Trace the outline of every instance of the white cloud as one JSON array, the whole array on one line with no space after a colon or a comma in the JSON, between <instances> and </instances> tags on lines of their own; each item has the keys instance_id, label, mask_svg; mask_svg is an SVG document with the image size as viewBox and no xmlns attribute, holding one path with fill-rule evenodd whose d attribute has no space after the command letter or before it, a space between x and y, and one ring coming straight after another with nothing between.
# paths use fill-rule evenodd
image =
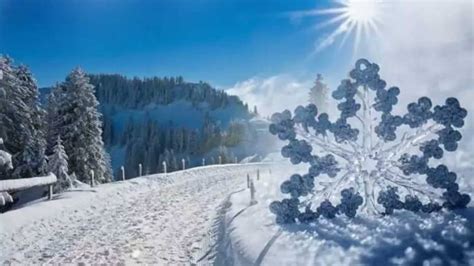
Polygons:
<instances>
[{"instance_id":1,"label":"white cloud","mask_svg":"<svg viewBox=\"0 0 474 266\"><path fill-rule=\"evenodd\" d=\"M304 104L308 103L308 96L309 90L312 85L311 82L305 81L299 81L288 75L276 75L266 78L254 77L236 84L231 88L227 89L226 92L230 94L239 96L242 100L246 102L253 108L253 105L257 105L259 112L266 116L278 111L278 112L286 109L293 110L298 105Z\"/></svg>"},{"instance_id":2,"label":"white cloud","mask_svg":"<svg viewBox=\"0 0 474 266\"><path fill-rule=\"evenodd\" d=\"M400 100L404 111L406 110L406 104L426 95L432 99L434 104L442 104L447 97L456 97L469 112L465 127L462 131L464 136L463 145L474 148L474 89L474 34L473 3L469 1L407 1L397 2L390 2L390 15L384 17L383 28L378 46L371 49L371 56L381 67L381 76L391 85L398 85L401 90Z\"/></svg>"}]
</instances>

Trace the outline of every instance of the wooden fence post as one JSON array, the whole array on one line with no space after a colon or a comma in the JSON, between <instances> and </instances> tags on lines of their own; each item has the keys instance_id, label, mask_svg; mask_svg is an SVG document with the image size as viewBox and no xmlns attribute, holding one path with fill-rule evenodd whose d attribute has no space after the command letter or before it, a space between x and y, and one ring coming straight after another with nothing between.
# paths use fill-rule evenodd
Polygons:
<instances>
[{"instance_id":1,"label":"wooden fence post","mask_svg":"<svg viewBox=\"0 0 474 266\"><path fill-rule=\"evenodd\" d=\"M203 158L202 161L202 166L205 166L206 162L205 158Z\"/></svg>"},{"instance_id":2,"label":"wooden fence post","mask_svg":"<svg viewBox=\"0 0 474 266\"><path fill-rule=\"evenodd\" d=\"M257 171L257 182L260 178L260 172L258 168Z\"/></svg>"},{"instance_id":3,"label":"wooden fence post","mask_svg":"<svg viewBox=\"0 0 474 266\"><path fill-rule=\"evenodd\" d=\"M142 176L142 165L140 162L139 167L139 176Z\"/></svg>"},{"instance_id":4,"label":"wooden fence post","mask_svg":"<svg viewBox=\"0 0 474 266\"><path fill-rule=\"evenodd\" d=\"M256 193L255 187L252 179L250 182L250 196L251 200L250 201L250 205L254 205L258 203L257 202L255 199L255 191Z\"/></svg>"},{"instance_id":5,"label":"wooden fence post","mask_svg":"<svg viewBox=\"0 0 474 266\"><path fill-rule=\"evenodd\" d=\"M52 200L53 196L53 184L50 184L48 187L48 200Z\"/></svg>"},{"instance_id":6,"label":"wooden fence post","mask_svg":"<svg viewBox=\"0 0 474 266\"><path fill-rule=\"evenodd\" d=\"M222 156L219 156L219 164L222 164Z\"/></svg>"},{"instance_id":7,"label":"wooden fence post","mask_svg":"<svg viewBox=\"0 0 474 266\"><path fill-rule=\"evenodd\" d=\"M122 180L123 181L125 181L125 171L124 166L121 166Z\"/></svg>"},{"instance_id":8,"label":"wooden fence post","mask_svg":"<svg viewBox=\"0 0 474 266\"><path fill-rule=\"evenodd\" d=\"M94 177L94 170L90 170L90 187L94 187L94 180L95 182Z\"/></svg>"},{"instance_id":9,"label":"wooden fence post","mask_svg":"<svg viewBox=\"0 0 474 266\"><path fill-rule=\"evenodd\" d=\"M167 166L166 161L163 161L163 171L166 175L167 171Z\"/></svg>"},{"instance_id":10,"label":"wooden fence post","mask_svg":"<svg viewBox=\"0 0 474 266\"><path fill-rule=\"evenodd\" d=\"M247 176L247 188L250 188L250 177L248 173Z\"/></svg>"},{"instance_id":11,"label":"wooden fence post","mask_svg":"<svg viewBox=\"0 0 474 266\"><path fill-rule=\"evenodd\" d=\"M185 170L186 168L186 162L184 158L182 160L182 170Z\"/></svg>"}]
</instances>

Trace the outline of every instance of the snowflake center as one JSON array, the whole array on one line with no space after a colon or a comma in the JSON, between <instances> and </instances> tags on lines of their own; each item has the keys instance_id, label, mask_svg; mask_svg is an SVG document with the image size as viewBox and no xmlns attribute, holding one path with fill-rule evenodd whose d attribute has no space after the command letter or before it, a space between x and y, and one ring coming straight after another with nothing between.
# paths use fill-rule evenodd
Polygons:
<instances>
[{"instance_id":1,"label":"snowflake center","mask_svg":"<svg viewBox=\"0 0 474 266\"><path fill-rule=\"evenodd\" d=\"M361 158L360 158L358 167L360 172L364 172L368 174L373 173L371 172L376 171L380 170L380 164L381 164L380 160L372 156L365 156Z\"/></svg>"}]
</instances>

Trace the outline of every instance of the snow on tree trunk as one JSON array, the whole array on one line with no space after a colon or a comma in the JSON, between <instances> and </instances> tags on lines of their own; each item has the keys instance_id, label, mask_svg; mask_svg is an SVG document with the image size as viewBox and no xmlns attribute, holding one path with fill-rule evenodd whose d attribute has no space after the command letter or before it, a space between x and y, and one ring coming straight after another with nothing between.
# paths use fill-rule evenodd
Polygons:
<instances>
[{"instance_id":1,"label":"snow on tree trunk","mask_svg":"<svg viewBox=\"0 0 474 266\"><path fill-rule=\"evenodd\" d=\"M470 202L469 195L460 193L456 174L442 164L432 168L427 164L431 158L440 159L445 152L455 152L462 134L455 129L463 126L467 112L455 98L448 98L444 105L432 107L431 99L422 97L416 102L407 105L408 112L402 117L391 113L393 107L398 101L397 96L401 91L396 87L385 89L387 83L378 76L379 66L364 59L359 59L350 74L350 79L342 80L341 84L332 94L333 98L340 101L337 106L340 111L340 117L334 122L330 121L327 113L318 114L318 108L313 104L297 107L293 115L287 110L273 115L269 132L290 143L281 149L283 157L289 158L293 164L306 163L310 165L308 173L303 175L295 174L281 185L282 193L289 194L290 198L273 202L270 206L270 210L277 215L277 223L310 222L322 215L327 218L332 218L339 214L344 214L349 217L355 216L358 209L369 214L389 214L398 209L427 212L439 211L442 207L449 209L463 208ZM416 151L420 155L409 155Z\"/></svg>"}]
</instances>

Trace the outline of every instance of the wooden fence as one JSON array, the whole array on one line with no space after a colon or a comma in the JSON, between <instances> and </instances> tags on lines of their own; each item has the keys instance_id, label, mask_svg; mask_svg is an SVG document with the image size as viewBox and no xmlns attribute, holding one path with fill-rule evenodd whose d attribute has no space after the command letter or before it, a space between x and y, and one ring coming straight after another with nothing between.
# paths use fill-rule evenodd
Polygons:
<instances>
[{"instance_id":1,"label":"wooden fence","mask_svg":"<svg viewBox=\"0 0 474 266\"><path fill-rule=\"evenodd\" d=\"M57 178L54 174L50 173L49 175L40 177L24 178L20 179L16 179L0 180L0 206L2 206L9 202L12 202L13 200L9 192L14 192L40 186L48 186L48 199L52 199L53 193L53 185L57 182Z\"/></svg>"}]
</instances>

